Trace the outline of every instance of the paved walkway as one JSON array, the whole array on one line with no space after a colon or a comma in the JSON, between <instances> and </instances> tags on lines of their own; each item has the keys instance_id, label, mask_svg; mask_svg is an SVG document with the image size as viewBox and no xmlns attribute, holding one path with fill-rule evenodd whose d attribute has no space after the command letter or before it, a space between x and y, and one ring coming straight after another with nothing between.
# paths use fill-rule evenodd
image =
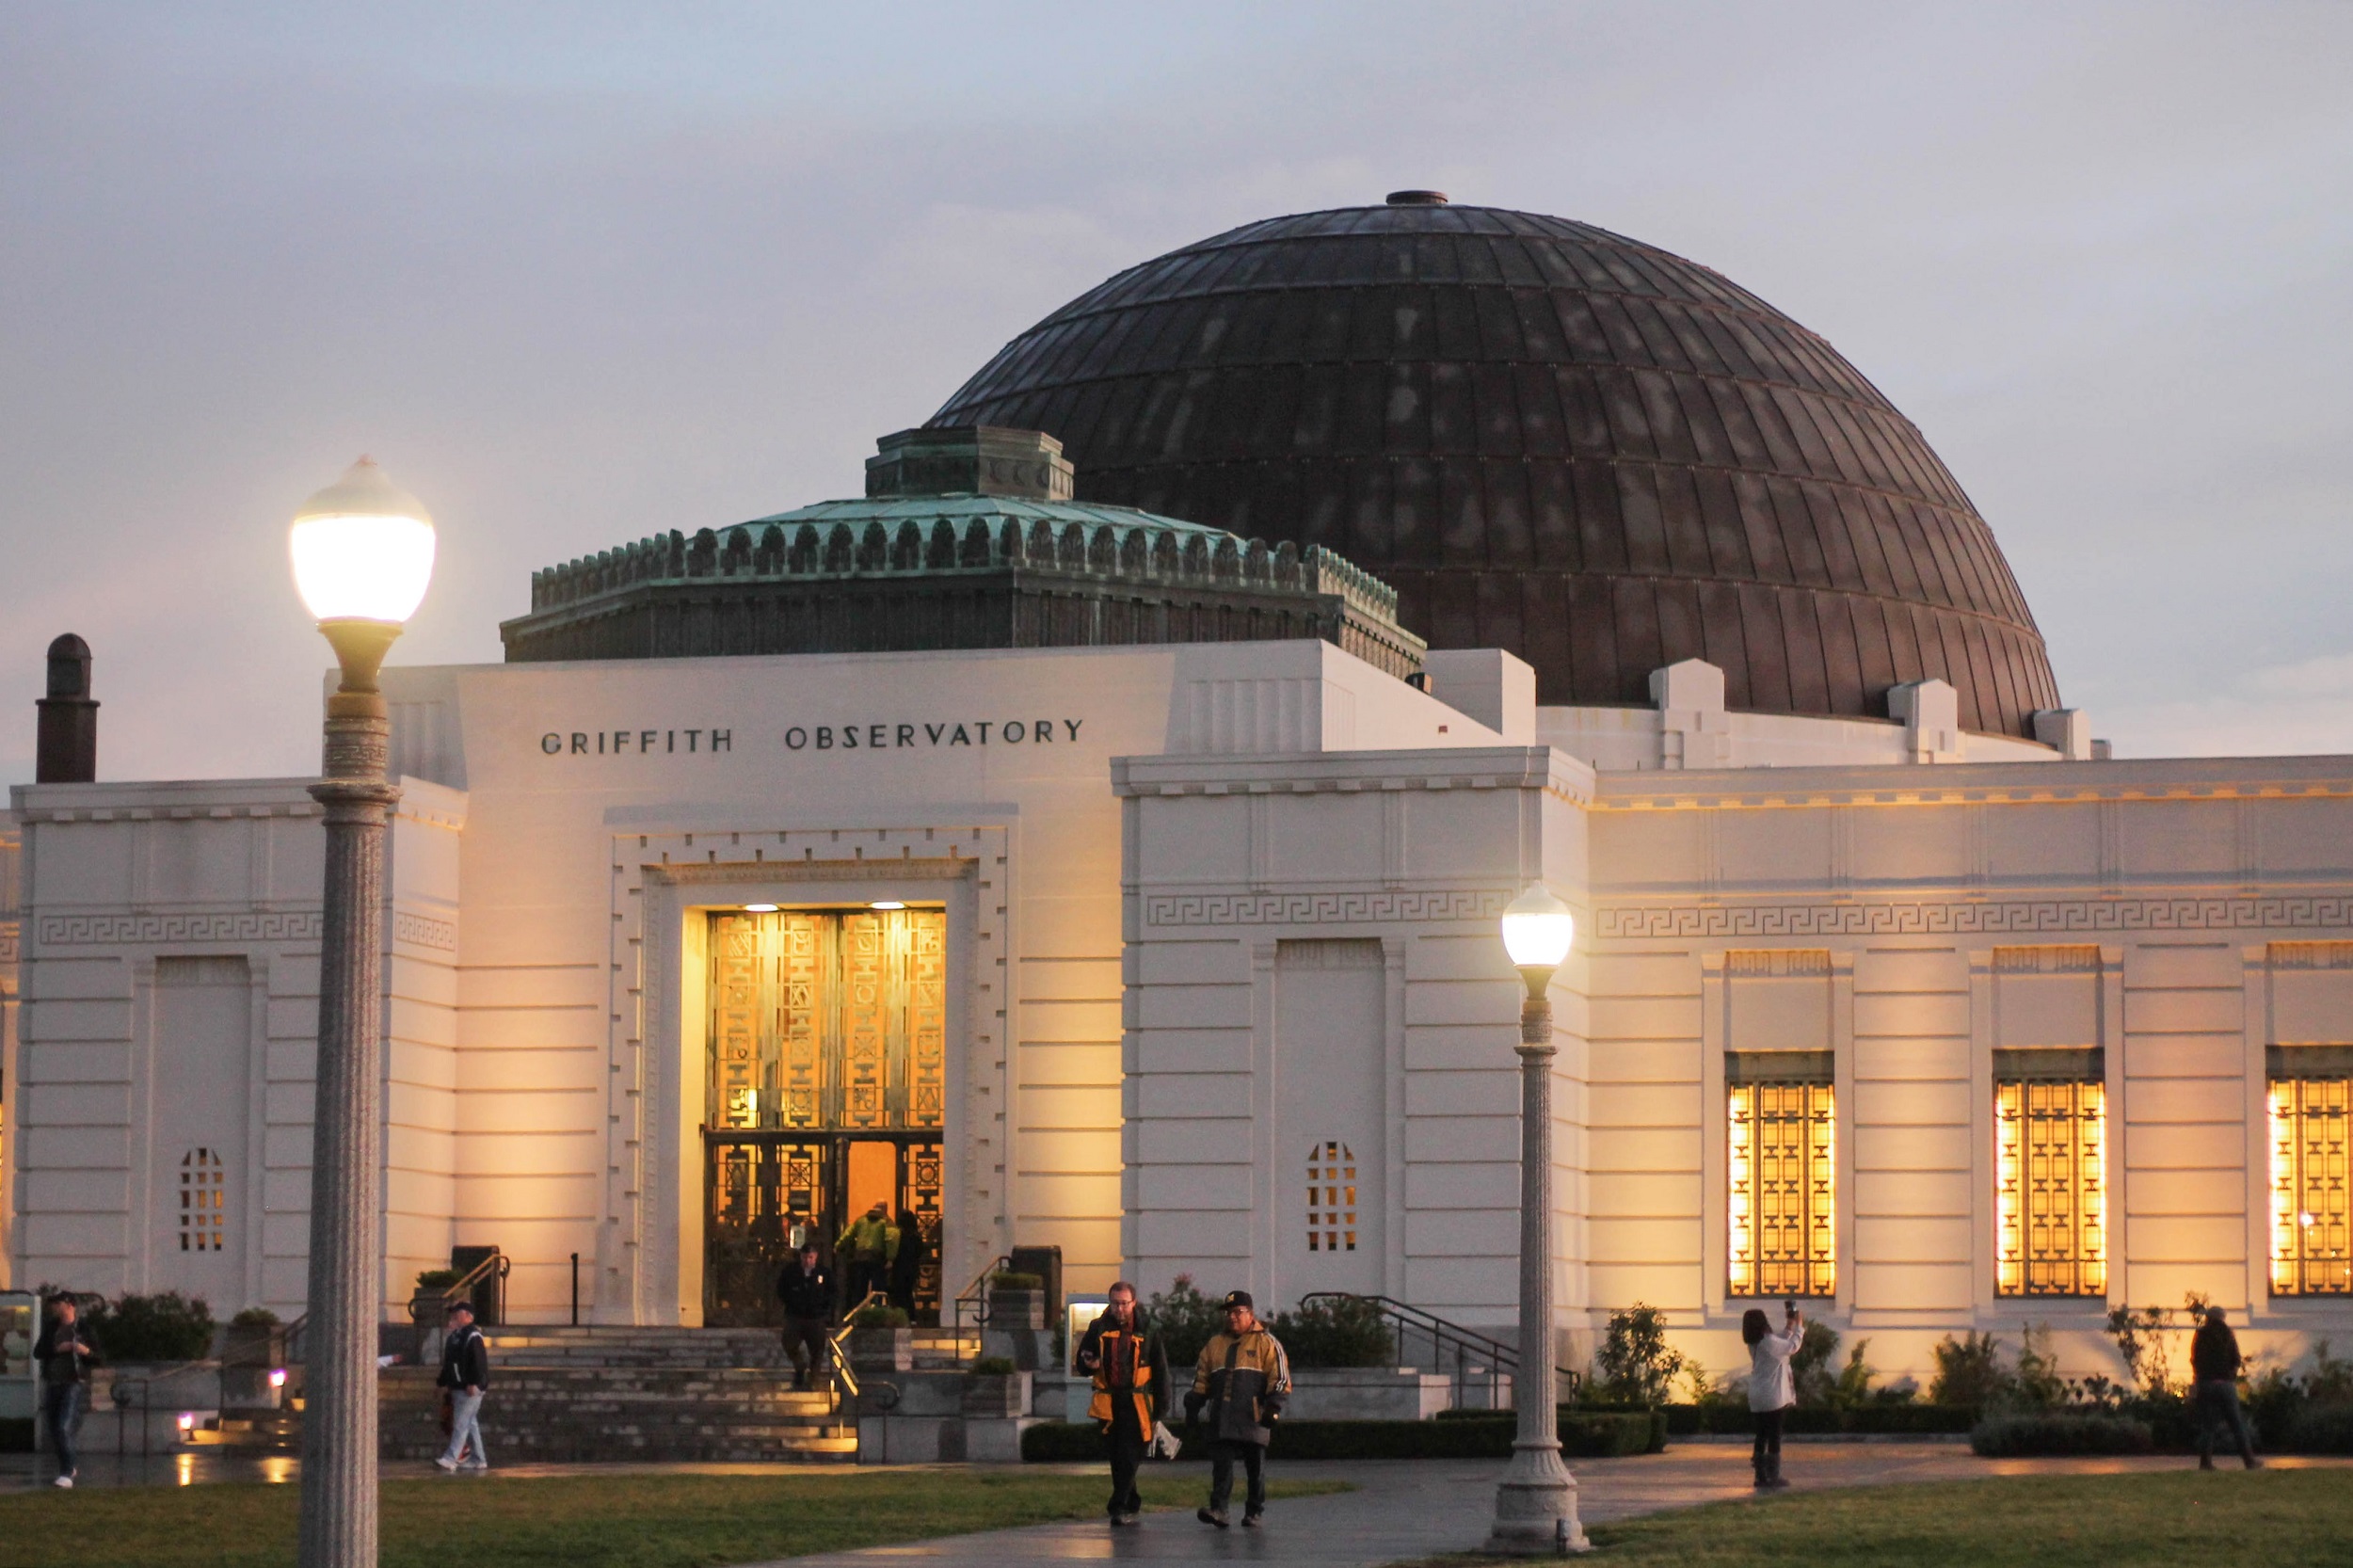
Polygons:
<instances>
[{"instance_id":1,"label":"paved walkway","mask_svg":"<svg viewBox=\"0 0 2353 1568\"><path fill-rule=\"evenodd\" d=\"M1147 1513L1141 1528L1114 1532L1097 1520L989 1532L791 1560L794 1568L867 1568L896 1560L958 1568L1068 1560L1237 1561L1362 1568L1477 1547L1486 1533L1500 1461L1342 1462L1277 1464L1275 1476L1346 1480L1353 1492L1273 1502L1265 1529L1215 1531L1182 1511ZM2034 1474L2103 1474L2177 1469L2194 1463L2181 1456L1985 1461L1954 1443L1791 1444L1785 1464L1796 1490ZM1753 1499L1745 1445L1696 1443L1657 1455L1577 1462L1581 1515L1587 1526L1718 1500ZM292 1481L300 1468L296 1458L198 1447L149 1458L85 1455L81 1484L87 1487ZM848 1466L536 1464L502 1467L489 1480L555 1475L616 1473L787 1474L804 1478L865 1474ZM0 1494L46 1486L51 1470L47 1456L0 1455ZM1207 1466L1185 1464L1146 1472L1159 1488L1206 1486ZM2353 1460L2282 1456L2267 1462L2277 1467L2320 1466L2353 1469ZM429 1464L386 1464L387 1476L433 1476ZM1101 1466L1052 1466L1065 1472L1101 1476Z\"/></svg>"}]
</instances>

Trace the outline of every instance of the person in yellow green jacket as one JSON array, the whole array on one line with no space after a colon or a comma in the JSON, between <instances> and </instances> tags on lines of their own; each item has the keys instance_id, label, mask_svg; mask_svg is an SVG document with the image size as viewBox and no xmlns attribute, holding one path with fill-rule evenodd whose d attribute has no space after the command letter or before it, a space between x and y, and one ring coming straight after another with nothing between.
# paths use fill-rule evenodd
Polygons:
<instances>
[{"instance_id":1,"label":"person in yellow green jacket","mask_svg":"<svg viewBox=\"0 0 2353 1568\"><path fill-rule=\"evenodd\" d=\"M871 1292L887 1288L889 1263L898 1249L898 1228L889 1222L887 1203L878 1200L861 1216L843 1229L836 1244L837 1260L845 1260L849 1305L853 1308Z\"/></svg>"},{"instance_id":2,"label":"person in yellow green jacket","mask_svg":"<svg viewBox=\"0 0 2353 1568\"><path fill-rule=\"evenodd\" d=\"M1102 1422L1109 1448L1112 1487L1109 1506L1110 1523L1115 1528L1139 1525L1142 1504L1135 1479L1157 1425L1166 1418L1169 1377L1164 1345L1146 1322L1132 1284L1122 1280L1110 1287L1107 1308L1087 1327L1077 1354L1077 1367L1094 1380L1089 1416Z\"/></svg>"},{"instance_id":3,"label":"person in yellow green jacket","mask_svg":"<svg viewBox=\"0 0 2353 1568\"><path fill-rule=\"evenodd\" d=\"M1197 1518L1221 1529L1228 1528L1234 1463L1241 1462L1248 1479L1243 1526L1257 1528L1262 1522L1265 1500L1263 1466L1266 1448L1291 1388L1287 1354L1279 1342L1256 1318L1253 1297L1238 1289L1224 1299L1226 1328L1209 1341L1199 1356L1193 1388L1184 1400L1188 1423L1200 1417L1206 1406L1212 1465L1212 1482L1209 1505L1197 1512Z\"/></svg>"}]
</instances>

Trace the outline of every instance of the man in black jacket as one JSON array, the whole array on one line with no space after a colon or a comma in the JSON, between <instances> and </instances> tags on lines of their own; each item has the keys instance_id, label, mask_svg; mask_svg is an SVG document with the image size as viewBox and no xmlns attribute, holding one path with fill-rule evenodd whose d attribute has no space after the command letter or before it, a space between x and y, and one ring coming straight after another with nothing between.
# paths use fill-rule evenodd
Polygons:
<instances>
[{"instance_id":1,"label":"man in black jacket","mask_svg":"<svg viewBox=\"0 0 2353 1568\"><path fill-rule=\"evenodd\" d=\"M78 1307L72 1297L61 1296L52 1302L50 1321L35 1345L33 1353L42 1381L42 1408L57 1460L58 1471L54 1486L72 1489L79 1469L73 1439L82 1411L81 1398L88 1368L101 1361L88 1335L78 1326Z\"/></svg>"},{"instance_id":2,"label":"man in black jacket","mask_svg":"<svg viewBox=\"0 0 2353 1568\"><path fill-rule=\"evenodd\" d=\"M824 1367L827 1355L826 1341L834 1298L834 1283L829 1272L819 1266L819 1247L813 1235L803 1240L796 1259L778 1272L776 1288L787 1320L783 1341L794 1367L793 1387L797 1390L814 1387L816 1374Z\"/></svg>"},{"instance_id":3,"label":"man in black jacket","mask_svg":"<svg viewBox=\"0 0 2353 1568\"><path fill-rule=\"evenodd\" d=\"M488 1469L478 1416L489 1376L487 1341L476 1324L470 1302L460 1301L449 1304L441 1368L436 1384L449 1392L452 1402L451 1440L447 1451L435 1462L442 1470L454 1472L462 1467L478 1471Z\"/></svg>"},{"instance_id":4,"label":"man in black jacket","mask_svg":"<svg viewBox=\"0 0 2353 1568\"><path fill-rule=\"evenodd\" d=\"M2209 1307L2192 1340L2191 1356L2199 1430L2198 1444L2201 1470L2213 1470L2213 1436L2217 1426L2228 1426L2247 1469L2261 1468L2261 1461L2255 1456L2235 1385L2244 1359L2221 1307Z\"/></svg>"},{"instance_id":5,"label":"man in black jacket","mask_svg":"<svg viewBox=\"0 0 2353 1568\"><path fill-rule=\"evenodd\" d=\"M1168 1371L1165 1350L1158 1334L1149 1330L1130 1282L1119 1281L1110 1288L1107 1309L1095 1319L1083 1335L1076 1360L1078 1369L1091 1376L1094 1389L1088 1415L1105 1423L1112 1483L1109 1512L1112 1527L1139 1525L1142 1504L1135 1481L1155 1429L1167 1414Z\"/></svg>"}]
</instances>

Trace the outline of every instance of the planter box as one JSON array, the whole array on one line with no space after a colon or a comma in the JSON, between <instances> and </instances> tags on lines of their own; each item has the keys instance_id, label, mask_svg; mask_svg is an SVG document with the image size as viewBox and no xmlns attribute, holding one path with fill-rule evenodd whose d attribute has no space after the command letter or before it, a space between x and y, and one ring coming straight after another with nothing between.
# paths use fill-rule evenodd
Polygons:
<instances>
[{"instance_id":1,"label":"planter box","mask_svg":"<svg viewBox=\"0 0 2353 1568\"><path fill-rule=\"evenodd\" d=\"M1000 1330L1041 1330L1045 1328L1045 1293L1042 1289L1027 1290L992 1289L988 1296L988 1326Z\"/></svg>"},{"instance_id":2,"label":"planter box","mask_svg":"<svg viewBox=\"0 0 2353 1568\"><path fill-rule=\"evenodd\" d=\"M1417 1420L1430 1418L1453 1405L1453 1383L1447 1375L1396 1368L1292 1368L1293 1392L1285 1408L1285 1420Z\"/></svg>"},{"instance_id":3,"label":"planter box","mask_svg":"<svg viewBox=\"0 0 2353 1568\"><path fill-rule=\"evenodd\" d=\"M913 1369L913 1334L911 1328L863 1328L851 1330L845 1348L853 1368L858 1372L904 1372Z\"/></svg>"},{"instance_id":4,"label":"planter box","mask_svg":"<svg viewBox=\"0 0 2353 1568\"><path fill-rule=\"evenodd\" d=\"M1016 1371L1010 1374L984 1376L968 1376L961 1399L961 1414L967 1418L1007 1419L1029 1415L1032 1392L1030 1372Z\"/></svg>"}]
</instances>

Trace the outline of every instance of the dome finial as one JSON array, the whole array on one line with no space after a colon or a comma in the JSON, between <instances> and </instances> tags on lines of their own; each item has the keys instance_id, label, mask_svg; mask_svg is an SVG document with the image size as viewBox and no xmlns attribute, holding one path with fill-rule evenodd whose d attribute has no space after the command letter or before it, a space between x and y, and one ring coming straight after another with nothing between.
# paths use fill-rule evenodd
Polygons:
<instances>
[{"instance_id":1,"label":"dome finial","mask_svg":"<svg viewBox=\"0 0 2353 1568\"><path fill-rule=\"evenodd\" d=\"M1419 205L1448 205L1449 198L1446 192L1428 189L1404 189L1389 192L1386 197L1386 204L1394 206Z\"/></svg>"}]
</instances>

